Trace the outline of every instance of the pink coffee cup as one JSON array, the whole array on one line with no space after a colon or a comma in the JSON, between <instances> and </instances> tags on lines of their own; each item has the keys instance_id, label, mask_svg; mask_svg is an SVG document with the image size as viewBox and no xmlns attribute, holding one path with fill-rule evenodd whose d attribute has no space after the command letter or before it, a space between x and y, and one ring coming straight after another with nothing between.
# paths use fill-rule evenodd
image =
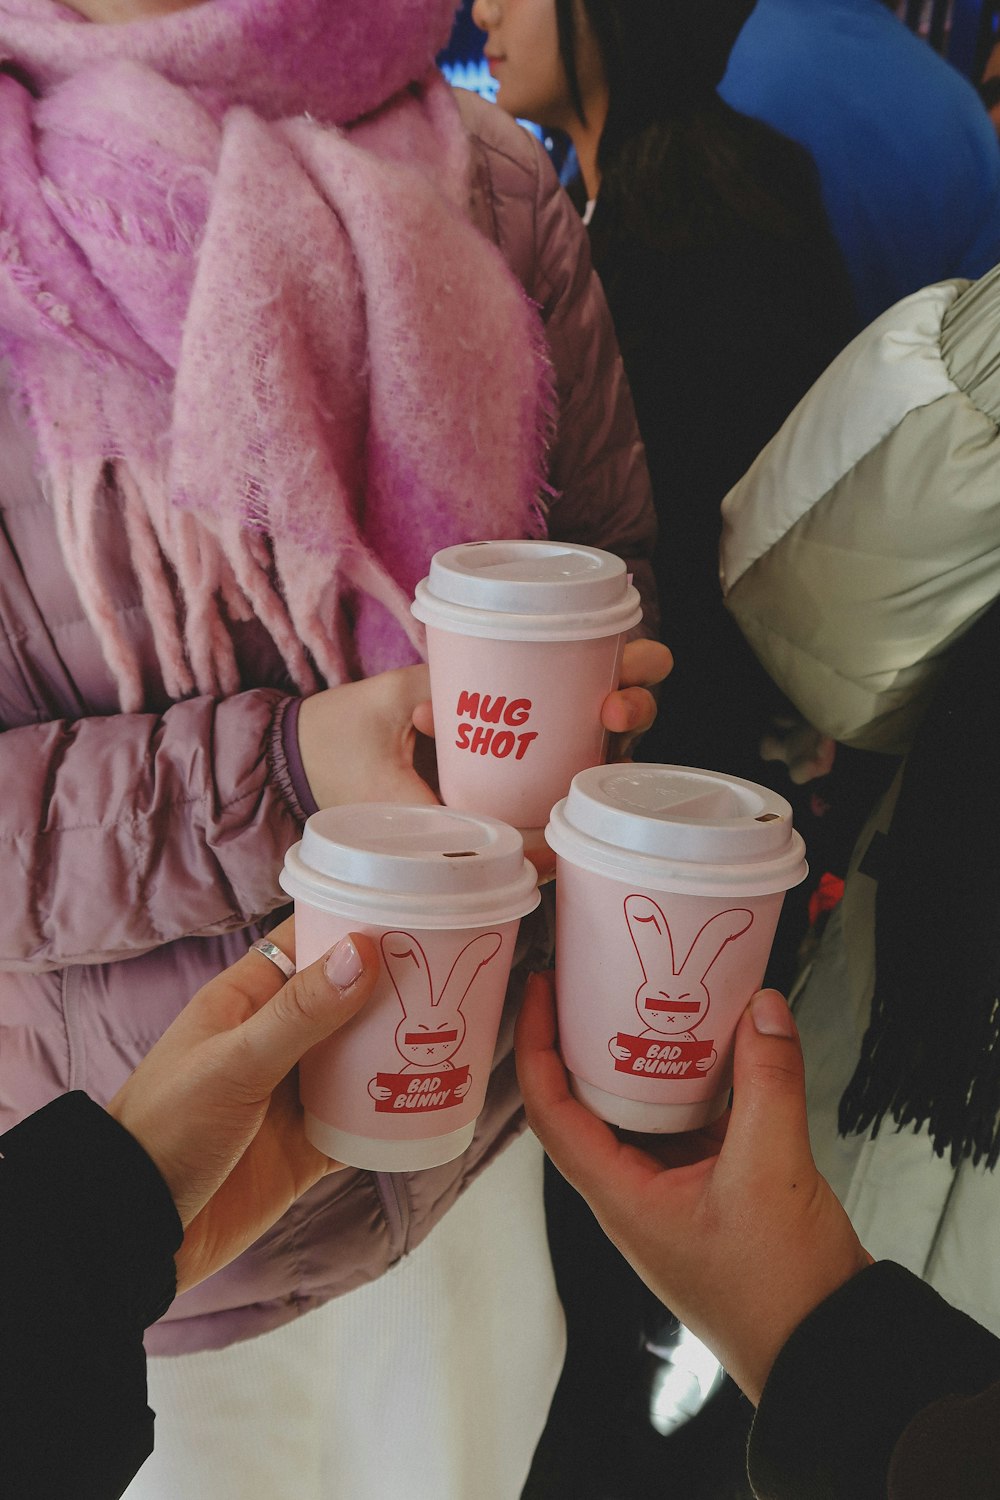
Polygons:
<instances>
[{"instance_id":1,"label":"pink coffee cup","mask_svg":"<svg viewBox=\"0 0 1000 1500\"><path fill-rule=\"evenodd\" d=\"M520 834L499 822L442 808L368 804L325 809L307 820L302 840L288 852L279 881L295 901L297 964L313 962L349 931L370 934L379 949L381 972L374 996L356 1017L301 1059L299 1077L307 1136L321 1151L345 1164L374 1171L400 1171L431 1167L453 1159L469 1146L485 1098L520 919L539 903L535 872L524 858Z\"/></svg>"},{"instance_id":2,"label":"pink coffee cup","mask_svg":"<svg viewBox=\"0 0 1000 1500\"><path fill-rule=\"evenodd\" d=\"M541 828L578 771L602 762L607 746L600 713L605 698L617 685L625 634L641 620L639 597L620 558L591 547L541 541L500 541L456 545L433 556L428 577L418 585L412 613L426 625L441 797L449 807L489 814L520 828Z\"/></svg>"},{"instance_id":3,"label":"pink coffee cup","mask_svg":"<svg viewBox=\"0 0 1000 1500\"><path fill-rule=\"evenodd\" d=\"M683 767L635 764L599 767L577 775L567 797L554 808L545 836L557 855L556 977L559 1043L574 1094L597 1115L623 1128L650 1133L695 1130L724 1111L732 1081L732 1047L736 1024L763 977L785 891L805 878L804 845L792 827L789 803L764 787L716 773Z\"/></svg>"}]
</instances>

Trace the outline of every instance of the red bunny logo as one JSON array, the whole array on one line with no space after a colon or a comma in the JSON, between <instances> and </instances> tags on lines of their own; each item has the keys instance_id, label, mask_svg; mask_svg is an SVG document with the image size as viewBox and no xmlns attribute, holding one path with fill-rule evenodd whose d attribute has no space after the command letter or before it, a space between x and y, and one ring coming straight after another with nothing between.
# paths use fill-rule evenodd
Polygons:
<instances>
[{"instance_id":1,"label":"red bunny logo","mask_svg":"<svg viewBox=\"0 0 1000 1500\"><path fill-rule=\"evenodd\" d=\"M658 904L646 896L630 895L625 902L625 916L644 977L633 1002L643 1028L637 1036L619 1031L608 1044L617 1071L653 1076L682 1078L709 1071L718 1059L712 1039L695 1036L695 1030L705 1019L712 1001L705 979L726 945L749 929L754 917L748 909L734 909L712 915L700 929L678 967L669 925Z\"/></svg>"},{"instance_id":2,"label":"red bunny logo","mask_svg":"<svg viewBox=\"0 0 1000 1500\"><path fill-rule=\"evenodd\" d=\"M436 996L429 962L418 940L409 933L394 931L383 934L381 941L382 956L404 1013L395 1033L395 1046L405 1065L394 1072L380 1072L368 1082L368 1091L380 1112L407 1110L437 1110L458 1104L472 1085L468 1066L456 1066L454 1059L462 1046L467 1031L463 1008L481 970L495 958L503 941L498 933L479 934L460 951L440 991Z\"/></svg>"}]
</instances>

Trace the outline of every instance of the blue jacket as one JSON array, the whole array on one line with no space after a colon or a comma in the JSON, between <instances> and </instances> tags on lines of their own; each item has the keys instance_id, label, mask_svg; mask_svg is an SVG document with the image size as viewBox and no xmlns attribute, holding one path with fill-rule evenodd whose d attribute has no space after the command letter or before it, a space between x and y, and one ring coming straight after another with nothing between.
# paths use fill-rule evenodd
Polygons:
<instances>
[{"instance_id":1,"label":"blue jacket","mask_svg":"<svg viewBox=\"0 0 1000 1500\"><path fill-rule=\"evenodd\" d=\"M923 286L949 277L977 278L1000 260L1000 151L991 121L971 85L877 0L760 0L736 43L720 92L732 107L763 120L809 149L819 169L826 208L847 262L862 319L869 321L902 297Z\"/></svg>"}]
</instances>

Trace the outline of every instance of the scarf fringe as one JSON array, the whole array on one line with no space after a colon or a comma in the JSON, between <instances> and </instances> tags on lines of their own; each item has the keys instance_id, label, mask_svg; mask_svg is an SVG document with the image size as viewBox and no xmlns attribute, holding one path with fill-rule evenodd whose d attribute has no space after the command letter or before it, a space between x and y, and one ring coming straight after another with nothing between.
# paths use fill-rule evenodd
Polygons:
<instances>
[{"instance_id":1,"label":"scarf fringe","mask_svg":"<svg viewBox=\"0 0 1000 1500\"><path fill-rule=\"evenodd\" d=\"M229 696L239 690L240 676L232 640L223 620L217 599L221 583L218 547L189 516L178 513L172 516L172 559L181 584L186 615L185 635L196 681L202 693Z\"/></svg>"},{"instance_id":2,"label":"scarf fringe","mask_svg":"<svg viewBox=\"0 0 1000 1500\"><path fill-rule=\"evenodd\" d=\"M546 534L547 458L556 425L557 395L542 319L502 256L467 220L471 149L454 98L436 71L413 73L365 119L343 130L327 128L296 110L271 118L244 107L218 109L179 76L128 54L133 28L57 28L50 35L101 54L77 65L36 104L11 78L0 81L0 139L18 168L0 178L0 221L18 228L0 242L0 349L30 413L42 468L51 478L60 544L127 711L142 706L142 658L111 593L117 545L102 513L109 466L165 689L171 698L236 692L241 681L230 624L254 615L270 635L300 693L409 658L408 646L423 655L423 633L409 612L409 591L438 548L475 537ZM369 615L350 662L344 621L360 620L368 597L394 624ZM227 0L195 10L209 29L222 19ZM206 174L203 163L217 150L218 169ZM199 191L180 202L195 172Z\"/></svg>"},{"instance_id":3,"label":"scarf fringe","mask_svg":"<svg viewBox=\"0 0 1000 1500\"><path fill-rule=\"evenodd\" d=\"M72 473L53 480L51 496L58 536L63 553L75 575L82 608L101 645L109 669L115 681L124 712L136 712L141 708L144 694L137 655L122 631L115 603L104 582L105 572L100 565L99 550L95 536L98 498L103 489L103 464L94 464L94 470L81 481Z\"/></svg>"},{"instance_id":4,"label":"scarf fringe","mask_svg":"<svg viewBox=\"0 0 1000 1500\"><path fill-rule=\"evenodd\" d=\"M256 616L268 631L285 661L291 676L300 693L307 694L316 691L319 684L293 623L286 602L272 585L272 553L265 539L252 533L240 532L230 537L226 550L233 564L235 577ZM289 580L293 589L299 586L298 580Z\"/></svg>"},{"instance_id":5,"label":"scarf fringe","mask_svg":"<svg viewBox=\"0 0 1000 1500\"><path fill-rule=\"evenodd\" d=\"M165 572L163 553L150 516L142 501L140 490L126 464L117 463L114 468L115 483L123 499L123 514L133 565L144 586L144 598L167 694L175 700L194 693L195 683L186 654L176 608L175 597Z\"/></svg>"},{"instance_id":6,"label":"scarf fringe","mask_svg":"<svg viewBox=\"0 0 1000 1500\"><path fill-rule=\"evenodd\" d=\"M994 701L1000 652L1000 603L999 599L974 622L952 652L905 763L882 862L875 902L875 982L870 1019L856 1069L841 1099L839 1122L842 1133L878 1132L883 1117L927 1133L938 1156L949 1154L953 1167L967 1159L992 1169L1000 1159L1000 871L996 859L1000 834L1000 785L996 773L996 744L983 706Z\"/></svg>"},{"instance_id":7,"label":"scarf fringe","mask_svg":"<svg viewBox=\"0 0 1000 1500\"><path fill-rule=\"evenodd\" d=\"M874 1140L887 1116L899 1129L927 1130L937 1157L949 1156L953 1167L966 1157L991 1169L1000 1161L1000 991L996 980L984 990L977 984L974 969L960 967L949 975L928 974L926 983L941 998L936 1008L944 1034L931 1033L932 1013L925 1007L918 1010L913 1004L917 981L912 974L876 986L870 1023L864 1036L858 1063L839 1104L838 1127L841 1135L869 1133Z\"/></svg>"}]
</instances>

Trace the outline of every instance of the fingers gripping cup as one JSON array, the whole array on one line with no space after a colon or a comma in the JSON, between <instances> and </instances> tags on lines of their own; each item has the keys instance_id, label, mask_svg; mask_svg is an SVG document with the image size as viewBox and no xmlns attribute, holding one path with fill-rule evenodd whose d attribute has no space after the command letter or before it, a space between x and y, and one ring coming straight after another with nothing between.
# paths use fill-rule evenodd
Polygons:
<instances>
[{"instance_id":1,"label":"fingers gripping cup","mask_svg":"<svg viewBox=\"0 0 1000 1500\"><path fill-rule=\"evenodd\" d=\"M614 1124L641 1132L685 1131L707 1124L725 1109L732 1078L732 1043L738 1020L763 977L785 891L805 878L804 845L792 827L789 803L763 786L711 772L673 766L612 765L586 771L575 777L568 796L554 808L545 836L557 855L556 985L560 1047L574 1094L596 1114Z\"/></svg>"},{"instance_id":2,"label":"fingers gripping cup","mask_svg":"<svg viewBox=\"0 0 1000 1500\"><path fill-rule=\"evenodd\" d=\"M587 546L535 541L499 541L457 545L434 555L428 577L418 585L412 611L426 626L441 797L448 806L485 813L522 828L543 827L555 802L566 794L574 774L603 760L607 743L600 716L604 699L617 684L625 634L641 620L639 597L620 558Z\"/></svg>"},{"instance_id":3,"label":"fingers gripping cup","mask_svg":"<svg viewBox=\"0 0 1000 1500\"><path fill-rule=\"evenodd\" d=\"M539 904L535 872L524 858L521 838L514 830L495 821L442 808L371 804L325 809L307 820L302 840L288 852L279 881L295 901L297 963L300 968L318 958L350 930L370 934L380 949L381 972L374 996L356 1017L301 1059L299 1074L307 1137L322 1151L345 1164L376 1171L410 1170L438 1165L457 1157L469 1144L485 1097L520 918Z\"/></svg>"}]
</instances>

